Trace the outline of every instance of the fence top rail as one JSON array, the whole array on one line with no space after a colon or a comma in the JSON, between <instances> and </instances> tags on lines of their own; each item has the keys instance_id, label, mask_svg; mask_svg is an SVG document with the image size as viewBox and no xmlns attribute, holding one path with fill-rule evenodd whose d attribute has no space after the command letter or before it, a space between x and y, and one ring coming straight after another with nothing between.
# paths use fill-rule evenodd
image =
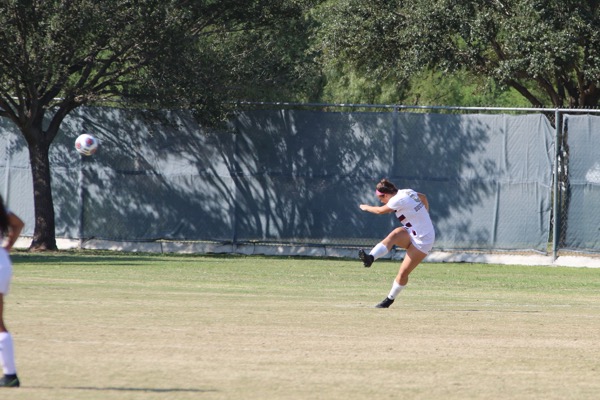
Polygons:
<instances>
[{"instance_id":1,"label":"fence top rail","mask_svg":"<svg viewBox=\"0 0 600 400\"><path fill-rule=\"evenodd\" d=\"M550 112L573 113L600 113L600 109L590 108L552 108L530 107L491 107L447 106L430 106L408 105L386 104L361 104L339 103L305 103L283 102L261 102L239 101L235 104L244 105L282 106L289 107L327 107L350 108L369 108L400 109L435 110L453 110L476 111L509 111L532 112Z\"/></svg>"}]
</instances>

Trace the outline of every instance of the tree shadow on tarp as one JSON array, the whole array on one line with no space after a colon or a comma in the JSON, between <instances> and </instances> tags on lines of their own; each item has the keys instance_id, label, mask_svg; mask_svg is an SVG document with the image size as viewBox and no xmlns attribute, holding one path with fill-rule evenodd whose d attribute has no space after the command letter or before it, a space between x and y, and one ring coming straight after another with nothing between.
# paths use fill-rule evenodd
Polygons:
<instances>
[{"instance_id":1,"label":"tree shadow on tarp","mask_svg":"<svg viewBox=\"0 0 600 400\"><path fill-rule=\"evenodd\" d=\"M71 173L78 176L80 167L84 172L83 236L114 240L193 239L227 240L231 238L230 197L232 181L228 174L228 167L222 164L228 162L231 145L231 135L205 134L190 114L182 112L158 112L97 108L85 108L65 126L65 141L56 145L68 148L80 132L91 132L99 138L100 148L93 157L80 157L72 151L54 153L59 156L55 163L75 164L77 170ZM70 192L63 190L63 196L55 200L60 204L78 202L71 185ZM62 221L78 225L77 216L70 214Z\"/></svg>"},{"instance_id":2,"label":"tree shadow on tarp","mask_svg":"<svg viewBox=\"0 0 600 400\"><path fill-rule=\"evenodd\" d=\"M323 112L303 110L269 110L241 112L232 119L229 132L212 132L200 126L190 113L183 111L149 111L106 108L82 108L65 122L52 154L52 166L63 175L53 174L58 229L76 238L79 233L79 177L82 170L84 187L83 218L83 236L115 240L153 240L162 238L175 240L272 241L330 244L378 240L397 224L390 216L377 216L359 211L359 203L379 204L373 192L375 184L385 176L401 187L410 187L428 195L441 244L447 247L488 247L494 244L503 214L494 207L505 202L498 188L504 182L527 181L528 177L513 179L513 165L523 156L510 145L513 128L504 116L477 116L380 112ZM73 139L82 132L91 132L100 139L100 148L94 156L81 158L72 148Z\"/></svg>"},{"instance_id":3,"label":"tree shadow on tarp","mask_svg":"<svg viewBox=\"0 0 600 400\"><path fill-rule=\"evenodd\" d=\"M327 113L311 111L282 110L278 111L256 111L240 114L236 120L237 143L235 172L239 198L236 202L237 232L239 240L289 240L297 242L334 243L351 238L377 237L380 233L356 215L360 214L359 203L373 200L371 195L374 179L389 168L390 159L377 157L390 148L391 126L391 113Z\"/></svg>"},{"instance_id":4,"label":"tree shadow on tarp","mask_svg":"<svg viewBox=\"0 0 600 400\"><path fill-rule=\"evenodd\" d=\"M490 192L485 184L472 185L466 195L453 188L454 197L464 201L449 201L449 184L441 188L437 185L449 176L456 177L466 168L472 153L480 151L488 139L486 129L471 126L468 130L469 136L465 138L455 132L451 135L443 135L449 130L459 131L459 127L452 127L452 116L440 116L424 123L425 114L400 114L388 112L370 113L333 113L285 110L248 112L236 120L240 139L236 151L240 163L238 171L241 200L237 205L239 211L238 228L239 238L247 240L265 240L288 239L329 243L351 239L379 240L398 224L393 217L372 215L359 210L359 203L380 204L374 194L375 184L383 177L389 178L401 188L410 187L427 193L437 210L433 217L444 218L461 208L466 209ZM464 225L470 239L487 240L486 231L475 232ZM492 160L483 160L485 172L495 170ZM443 171L444 177L436 176L435 171Z\"/></svg>"},{"instance_id":5,"label":"tree shadow on tarp","mask_svg":"<svg viewBox=\"0 0 600 400\"><path fill-rule=\"evenodd\" d=\"M520 116L490 115L402 114L399 124L401 142L397 143L396 161L393 178L427 194L431 205L431 214L437 229L436 247L455 249L510 249L519 248L545 250L548 238L550 217L550 189L552 177L552 129L544 115L524 115Z\"/></svg>"},{"instance_id":6,"label":"tree shadow on tarp","mask_svg":"<svg viewBox=\"0 0 600 400\"><path fill-rule=\"evenodd\" d=\"M436 227L436 247L468 247L468 243L487 243L490 238L489 228L491 219L487 219L487 224L481 225L477 222L486 220L478 216L469 215L476 206L481 206L495 190L494 174L498 169L497 163L484 152L490 140L490 128L478 119L471 120L465 115L403 113L399 117L395 157L391 179L402 187L409 187L426 194L430 205L430 213Z\"/></svg>"}]
</instances>

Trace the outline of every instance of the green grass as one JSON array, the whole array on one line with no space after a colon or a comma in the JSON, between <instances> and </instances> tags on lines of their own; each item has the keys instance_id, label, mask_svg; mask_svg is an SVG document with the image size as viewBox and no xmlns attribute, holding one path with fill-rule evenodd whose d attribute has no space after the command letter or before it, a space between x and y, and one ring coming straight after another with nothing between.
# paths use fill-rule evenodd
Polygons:
<instances>
[{"instance_id":1,"label":"green grass","mask_svg":"<svg viewBox=\"0 0 600 400\"><path fill-rule=\"evenodd\" d=\"M387 294L400 263L382 260L367 270L354 260L267 257L123 254L110 252L63 252L47 254L17 252L13 256L15 274L10 294L6 299L5 319L14 336L22 388L8 392L11 399L361 399L594 399L600 388L600 269L466 264L422 264L413 273L408 287L388 311L372 308Z\"/></svg>"}]
</instances>

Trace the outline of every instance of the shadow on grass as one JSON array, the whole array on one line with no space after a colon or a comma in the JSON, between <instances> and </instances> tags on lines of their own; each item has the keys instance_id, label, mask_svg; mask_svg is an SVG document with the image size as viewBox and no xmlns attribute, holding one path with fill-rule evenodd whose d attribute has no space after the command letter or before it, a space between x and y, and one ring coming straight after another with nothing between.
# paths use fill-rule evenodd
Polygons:
<instances>
[{"instance_id":1,"label":"shadow on grass","mask_svg":"<svg viewBox=\"0 0 600 400\"><path fill-rule=\"evenodd\" d=\"M124 387L64 387L61 389L72 390L101 391L109 391L138 392L161 393L178 393L185 392L196 393L213 392L217 392L217 390L211 389L175 388L146 388Z\"/></svg>"},{"instance_id":2,"label":"shadow on grass","mask_svg":"<svg viewBox=\"0 0 600 400\"><path fill-rule=\"evenodd\" d=\"M17 251L11 252L11 259L13 264L26 263L30 264L39 263L57 263L62 264L77 263L92 263L97 262L108 263L112 262L117 263L143 261L154 261L159 258L171 257L195 259L200 257L207 258L231 258L236 256L231 254L189 254L167 253L144 253L122 252L103 250L60 250L62 251L44 252L37 252Z\"/></svg>"},{"instance_id":3,"label":"shadow on grass","mask_svg":"<svg viewBox=\"0 0 600 400\"><path fill-rule=\"evenodd\" d=\"M177 257L181 263L186 257L192 262L199 258L212 259L224 259L261 258L291 260L319 259L324 260L328 259L341 261L348 260L355 260L354 258L334 257L285 256L279 255L254 255L223 253L199 253L195 254L183 253L146 253L124 252L105 250L64 250L49 252L36 252L20 251L19 250L11 252L11 259L13 264L25 263L30 264L40 263L44 264L48 263L69 264L92 263L96 262L105 263L113 263L122 265L126 262L155 261L159 258Z\"/></svg>"},{"instance_id":4,"label":"shadow on grass","mask_svg":"<svg viewBox=\"0 0 600 400\"><path fill-rule=\"evenodd\" d=\"M423 309L417 311L424 312L443 312L466 313L476 312L489 313L524 313L528 314L533 313L540 313L543 311L537 310L520 310L508 309L504 310L492 309Z\"/></svg>"}]
</instances>

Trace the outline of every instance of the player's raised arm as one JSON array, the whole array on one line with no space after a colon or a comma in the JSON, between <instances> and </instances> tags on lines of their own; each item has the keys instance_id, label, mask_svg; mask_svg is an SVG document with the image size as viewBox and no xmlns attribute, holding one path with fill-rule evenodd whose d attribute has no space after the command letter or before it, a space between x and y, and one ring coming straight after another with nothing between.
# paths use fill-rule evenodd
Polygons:
<instances>
[{"instance_id":1,"label":"player's raised arm","mask_svg":"<svg viewBox=\"0 0 600 400\"><path fill-rule=\"evenodd\" d=\"M365 204L360 204L359 206L362 211L364 211L376 214L386 214L391 213L395 210L393 210L386 205L378 206L373 206Z\"/></svg>"}]
</instances>

